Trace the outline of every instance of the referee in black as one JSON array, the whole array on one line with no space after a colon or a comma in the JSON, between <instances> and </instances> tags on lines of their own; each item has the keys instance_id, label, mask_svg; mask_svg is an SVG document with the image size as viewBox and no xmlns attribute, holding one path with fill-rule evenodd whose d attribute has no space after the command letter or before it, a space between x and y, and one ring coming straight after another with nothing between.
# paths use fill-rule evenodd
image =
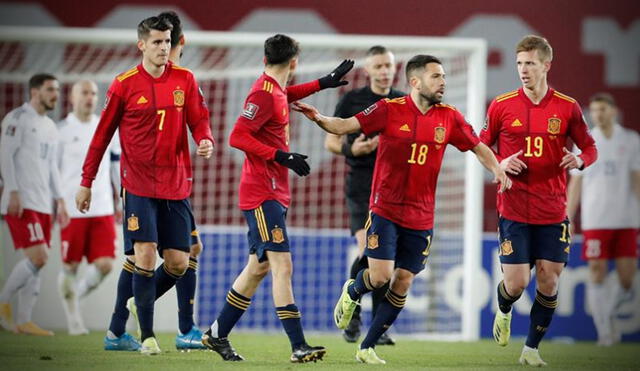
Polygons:
<instances>
[{"instance_id":1,"label":"referee in black","mask_svg":"<svg viewBox=\"0 0 640 371\"><path fill-rule=\"evenodd\" d=\"M333 153L345 156L346 163L351 167L346 177L345 194L348 208L350 215L350 227L352 235L356 237L358 249L358 256L351 266L350 277L354 279L360 270L368 267L367 259L364 255L366 232L364 228L368 216L369 204L378 137L366 137L363 133L359 132L343 136L328 134L325 141L325 147ZM375 45L367 51L364 68L369 78L369 86L347 92L337 104L334 116L344 118L351 117L383 98L395 98L407 95L391 87L395 78L396 67L393 54L383 46ZM360 308L358 305L349 325L343 332L343 336L346 341L352 343L356 342L360 336L361 319L360 314ZM374 315L388 288L388 284L372 292L372 314ZM385 332L378 340L377 345L394 345L395 341Z\"/></svg>"}]
</instances>

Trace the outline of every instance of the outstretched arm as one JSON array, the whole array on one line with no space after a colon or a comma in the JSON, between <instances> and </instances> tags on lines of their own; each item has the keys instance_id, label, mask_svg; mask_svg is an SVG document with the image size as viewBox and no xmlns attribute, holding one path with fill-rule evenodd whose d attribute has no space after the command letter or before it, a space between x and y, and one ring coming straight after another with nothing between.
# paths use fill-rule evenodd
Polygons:
<instances>
[{"instance_id":1,"label":"outstretched arm","mask_svg":"<svg viewBox=\"0 0 640 371\"><path fill-rule=\"evenodd\" d=\"M341 64L336 67L332 72L316 80L301 84L288 87L287 90L287 98L290 103L304 98L320 90L323 90L329 88L336 88L342 86L347 85L348 81L342 79L354 66L354 60L344 60Z\"/></svg>"},{"instance_id":2,"label":"outstretched arm","mask_svg":"<svg viewBox=\"0 0 640 371\"><path fill-rule=\"evenodd\" d=\"M493 183L499 183L500 187L499 192L503 192L511 188L512 184L511 179L507 176L505 172L500 166L492 150L483 143L480 143L471 149L476 155L480 163L488 170L493 173L494 177Z\"/></svg>"},{"instance_id":3,"label":"outstretched arm","mask_svg":"<svg viewBox=\"0 0 640 371\"><path fill-rule=\"evenodd\" d=\"M356 132L361 129L359 121L354 117L344 119L336 117L328 117L321 114L319 112L316 108L308 104L300 102L294 102L292 109L302 113L309 119L317 124L325 131L332 134L341 135Z\"/></svg>"}]
</instances>

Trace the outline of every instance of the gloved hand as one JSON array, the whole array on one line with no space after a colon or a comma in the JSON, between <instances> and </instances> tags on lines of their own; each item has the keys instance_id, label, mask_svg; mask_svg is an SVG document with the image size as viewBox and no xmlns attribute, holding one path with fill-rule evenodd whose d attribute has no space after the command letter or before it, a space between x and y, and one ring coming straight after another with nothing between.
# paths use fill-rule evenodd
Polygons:
<instances>
[{"instance_id":1,"label":"gloved hand","mask_svg":"<svg viewBox=\"0 0 640 371\"><path fill-rule=\"evenodd\" d=\"M319 84L321 89L329 88L333 88L349 84L348 81L340 80L354 67L354 60L345 60L329 74L323 77L319 78Z\"/></svg>"},{"instance_id":2,"label":"gloved hand","mask_svg":"<svg viewBox=\"0 0 640 371\"><path fill-rule=\"evenodd\" d=\"M308 156L302 154L285 152L281 150L277 150L275 157L275 161L282 165L291 169L299 176L305 176L309 175L310 171L310 167L306 160Z\"/></svg>"}]
</instances>

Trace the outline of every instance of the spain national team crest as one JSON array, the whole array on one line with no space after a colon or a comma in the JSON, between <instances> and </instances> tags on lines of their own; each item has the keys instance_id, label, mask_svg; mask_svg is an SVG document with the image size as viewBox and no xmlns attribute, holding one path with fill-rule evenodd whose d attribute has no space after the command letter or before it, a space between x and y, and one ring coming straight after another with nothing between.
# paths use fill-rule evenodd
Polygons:
<instances>
[{"instance_id":1,"label":"spain national team crest","mask_svg":"<svg viewBox=\"0 0 640 371\"><path fill-rule=\"evenodd\" d=\"M374 249L378 248L379 244L379 236L376 234L372 234L368 236L367 241L367 247L370 249Z\"/></svg>"},{"instance_id":2,"label":"spain national team crest","mask_svg":"<svg viewBox=\"0 0 640 371\"><path fill-rule=\"evenodd\" d=\"M447 130L443 127L436 127L435 130L434 138L435 142L440 143L440 144L444 143L446 131Z\"/></svg>"},{"instance_id":3,"label":"spain national team crest","mask_svg":"<svg viewBox=\"0 0 640 371\"><path fill-rule=\"evenodd\" d=\"M271 232L274 244L275 243L280 243L284 242L284 234L282 228L276 227L277 228L273 228Z\"/></svg>"},{"instance_id":4,"label":"spain national team crest","mask_svg":"<svg viewBox=\"0 0 640 371\"><path fill-rule=\"evenodd\" d=\"M139 228L138 217L134 215L133 215L127 218L127 229L130 231L137 231Z\"/></svg>"},{"instance_id":5,"label":"spain national team crest","mask_svg":"<svg viewBox=\"0 0 640 371\"><path fill-rule=\"evenodd\" d=\"M183 90L176 90L173 92L174 104L175 106L180 107L184 106L185 100L185 95Z\"/></svg>"},{"instance_id":6,"label":"spain national team crest","mask_svg":"<svg viewBox=\"0 0 640 371\"><path fill-rule=\"evenodd\" d=\"M561 123L561 121L558 117L548 118L548 132L553 135L556 135L560 133Z\"/></svg>"},{"instance_id":7,"label":"spain national team crest","mask_svg":"<svg viewBox=\"0 0 640 371\"><path fill-rule=\"evenodd\" d=\"M513 252L512 242L509 240L505 240L505 241L501 243L500 250L500 255L505 256L511 255Z\"/></svg>"}]
</instances>

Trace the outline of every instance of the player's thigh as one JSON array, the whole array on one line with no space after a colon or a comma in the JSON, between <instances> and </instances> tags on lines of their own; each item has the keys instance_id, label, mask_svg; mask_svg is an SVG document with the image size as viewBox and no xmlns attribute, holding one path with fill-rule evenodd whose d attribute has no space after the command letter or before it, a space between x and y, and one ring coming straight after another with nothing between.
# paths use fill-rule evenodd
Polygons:
<instances>
[{"instance_id":1,"label":"player's thigh","mask_svg":"<svg viewBox=\"0 0 640 371\"><path fill-rule=\"evenodd\" d=\"M135 242L150 242L158 244L159 240L158 231L158 214L160 205L166 200L162 200L146 197L138 196L123 190L124 217L123 215L123 233L125 241L125 252L133 252Z\"/></svg>"},{"instance_id":2,"label":"player's thigh","mask_svg":"<svg viewBox=\"0 0 640 371\"><path fill-rule=\"evenodd\" d=\"M77 263L81 262L85 252L85 246L87 243L86 231L89 223L86 221L91 218L71 218L69 224L61 230L61 257L63 262L69 264Z\"/></svg>"},{"instance_id":3,"label":"player's thigh","mask_svg":"<svg viewBox=\"0 0 640 371\"><path fill-rule=\"evenodd\" d=\"M531 225L515 221L500 217L499 220L499 258L502 265L513 265L528 264L532 265L534 261L532 257L531 244Z\"/></svg>"},{"instance_id":4,"label":"player's thigh","mask_svg":"<svg viewBox=\"0 0 640 371\"><path fill-rule=\"evenodd\" d=\"M613 252L612 250L614 242L614 237L613 230L606 230L603 229L599 230L583 230L583 239L581 257L583 260L600 259L606 260L613 258Z\"/></svg>"},{"instance_id":5,"label":"player's thigh","mask_svg":"<svg viewBox=\"0 0 640 371\"><path fill-rule=\"evenodd\" d=\"M398 235L395 267L403 269L412 273L417 274L425 268L430 252L433 236L433 230L417 230L400 227L398 227Z\"/></svg>"},{"instance_id":6,"label":"player's thigh","mask_svg":"<svg viewBox=\"0 0 640 371\"><path fill-rule=\"evenodd\" d=\"M88 235L87 242L88 246L87 257L88 262L92 263L100 258L115 258L116 239L115 220L113 215L107 215L90 218L89 217L87 235Z\"/></svg>"},{"instance_id":7,"label":"player's thigh","mask_svg":"<svg viewBox=\"0 0 640 371\"><path fill-rule=\"evenodd\" d=\"M7 215L3 215L6 221L12 238L15 249L23 249L39 245L43 245L50 246L51 215L41 213L28 209L24 209L21 217Z\"/></svg>"},{"instance_id":8,"label":"player's thigh","mask_svg":"<svg viewBox=\"0 0 640 371\"><path fill-rule=\"evenodd\" d=\"M191 245L192 219L192 212L187 198L182 200L160 200L158 207L158 244L160 251L160 255L166 260L164 256L164 251L169 249L176 250L186 253L187 260ZM184 254L178 254L175 256L181 256Z\"/></svg>"},{"instance_id":9,"label":"player's thigh","mask_svg":"<svg viewBox=\"0 0 640 371\"><path fill-rule=\"evenodd\" d=\"M566 218L563 222L543 225L535 225L531 227L531 245L532 255L536 262L539 260L544 260L552 262L561 263L564 265L568 262L570 250L571 239L569 234L570 222Z\"/></svg>"},{"instance_id":10,"label":"player's thigh","mask_svg":"<svg viewBox=\"0 0 640 371\"><path fill-rule=\"evenodd\" d=\"M370 212L370 219L367 223L367 231L364 254L368 259L370 279L373 284L377 286L381 283L386 283L392 276L396 258L398 237L398 229L394 222L372 212Z\"/></svg>"},{"instance_id":11,"label":"player's thigh","mask_svg":"<svg viewBox=\"0 0 640 371\"><path fill-rule=\"evenodd\" d=\"M286 252L290 252L289 239L285 222L287 209L277 201L271 200L267 200L263 204L256 208L251 210L242 210L249 228L248 234L249 250L250 254L255 254L259 262L263 262L269 260L265 251Z\"/></svg>"},{"instance_id":12,"label":"player's thigh","mask_svg":"<svg viewBox=\"0 0 640 371\"><path fill-rule=\"evenodd\" d=\"M517 296L528 286L531 278L531 265L527 262L522 264L502 264L501 267L503 274L503 280L508 294L512 296Z\"/></svg>"}]
</instances>

